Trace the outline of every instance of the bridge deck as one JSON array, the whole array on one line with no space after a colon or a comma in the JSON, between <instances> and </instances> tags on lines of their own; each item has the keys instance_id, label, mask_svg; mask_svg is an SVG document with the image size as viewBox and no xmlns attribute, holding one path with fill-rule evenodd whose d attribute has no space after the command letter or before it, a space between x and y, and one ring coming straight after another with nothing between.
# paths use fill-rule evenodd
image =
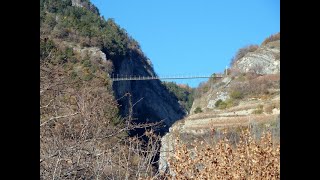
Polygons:
<instances>
[{"instance_id":1,"label":"bridge deck","mask_svg":"<svg viewBox=\"0 0 320 180\"><path fill-rule=\"evenodd\" d=\"M156 76L154 77L145 77L137 76L121 77L114 77L113 76L112 81L126 81L143 80L152 80L159 79L163 80L168 79L191 79L208 78L222 78L225 76L221 74L218 74L213 77L211 76L177 76L161 77Z\"/></svg>"}]
</instances>

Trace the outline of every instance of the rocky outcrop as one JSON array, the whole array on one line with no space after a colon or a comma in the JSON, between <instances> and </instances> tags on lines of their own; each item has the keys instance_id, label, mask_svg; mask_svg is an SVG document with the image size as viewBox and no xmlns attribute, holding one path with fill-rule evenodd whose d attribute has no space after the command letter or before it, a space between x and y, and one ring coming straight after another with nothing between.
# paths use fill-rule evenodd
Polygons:
<instances>
[{"instance_id":1,"label":"rocky outcrop","mask_svg":"<svg viewBox=\"0 0 320 180\"><path fill-rule=\"evenodd\" d=\"M99 11L97 7L96 7L88 0L71 0L72 4L72 6L79 7L83 7L94 13L98 14L99 16Z\"/></svg>"},{"instance_id":2,"label":"rocky outcrop","mask_svg":"<svg viewBox=\"0 0 320 180\"><path fill-rule=\"evenodd\" d=\"M81 7L83 7L83 5L81 1L82 0L72 0L72 6Z\"/></svg>"},{"instance_id":3,"label":"rocky outcrop","mask_svg":"<svg viewBox=\"0 0 320 180\"><path fill-rule=\"evenodd\" d=\"M95 47L86 47L82 48L78 47L73 47L73 50L79 53L82 58L86 56L90 57L91 59L100 60L104 63L105 63L107 62L106 55L106 54L102 52L99 48Z\"/></svg>"},{"instance_id":4,"label":"rocky outcrop","mask_svg":"<svg viewBox=\"0 0 320 180\"><path fill-rule=\"evenodd\" d=\"M275 74L280 72L280 40L270 42L265 45L260 46L256 51L247 53L245 56L235 62L235 63L234 67L240 70L240 72L248 72L252 71L257 73L260 74Z\"/></svg>"},{"instance_id":5,"label":"rocky outcrop","mask_svg":"<svg viewBox=\"0 0 320 180\"><path fill-rule=\"evenodd\" d=\"M83 59L87 57L91 60L94 61L100 61L103 63L107 63L106 54L97 47L82 47L78 44L65 41L60 41L54 40L57 41L55 42L60 44L60 46L64 46L70 48L72 48L73 52L78 54L79 55L81 59Z\"/></svg>"}]
</instances>

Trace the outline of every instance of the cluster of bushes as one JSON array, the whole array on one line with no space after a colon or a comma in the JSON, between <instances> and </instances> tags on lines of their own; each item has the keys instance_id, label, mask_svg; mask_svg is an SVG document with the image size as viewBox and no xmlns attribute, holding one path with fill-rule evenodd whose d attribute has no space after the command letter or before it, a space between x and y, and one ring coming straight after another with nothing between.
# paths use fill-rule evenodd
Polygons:
<instances>
[{"instance_id":1,"label":"cluster of bushes","mask_svg":"<svg viewBox=\"0 0 320 180\"><path fill-rule=\"evenodd\" d=\"M47 57L55 47L55 46L52 40L48 39L50 40L46 39L40 39L40 59L43 59Z\"/></svg>"},{"instance_id":2,"label":"cluster of bushes","mask_svg":"<svg viewBox=\"0 0 320 180\"><path fill-rule=\"evenodd\" d=\"M254 114L262 114L263 112L263 105L260 105L256 108L258 109L256 109L251 113Z\"/></svg>"},{"instance_id":3,"label":"cluster of bushes","mask_svg":"<svg viewBox=\"0 0 320 180\"><path fill-rule=\"evenodd\" d=\"M220 108L218 109L223 109L234 106L237 102L245 97L252 96L268 96L272 95L273 92L268 89L276 89L280 88L280 78L279 74L273 74L261 76L259 76L256 74L248 73L244 73L239 76L237 80L239 82L235 82L230 85L229 96L231 97L225 101L223 101L220 99L215 103L215 107ZM263 112L263 108L259 108L253 113L260 114Z\"/></svg>"},{"instance_id":4,"label":"cluster of bushes","mask_svg":"<svg viewBox=\"0 0 320 180\"><path fill-rule=\"evenodd\" d=\"M200 107L196 107L196 109L194 111L195 114L203 112L201 108Z\"/></svg>"},{"instance_id":5,"label":"cluster of bushes","mask_svg":"<svg viewBox=\"0 0 320 180\"><path fill-rule=\"evenodd\" d=\"M280 78L279 74L275 74L260 76L253 76L249 74L251 73L247 73L245 76L240 76L239 78L239 82L234 82L230 87L230 96L231 96L235 99L240 99L246 96L253 96L270 95L269 89L276 89L280 88ZM241 77L248 81L241 82Z\"/></svg>"},{"instance_id":6,"label":"cluster of bushes","mask_svg":"<svg viewBox=\"0 0 320 180\"><path fill-rule=\"evenodd\" d=\"M219 100L215 102L215 107L216 107L220 109L224 109L234 106L235 103L233 99L229 98L231 99L228 99L224 101L220 99Z\"/></svg>"},{"instance_id":7,"label":"cluster of bushes","mask_svg":"<svg viewBox=\"0 0 320 180\"><path fill-rule=\"evenodd\" d=\"M64 63L68 61L74 61L75 59L75 57L72 48L61 46L63 45L57 46L51 39L45 38L40 38L40 60L50 60L50 62L55 64L60 63Z\"/></svg>"}]
</instances>

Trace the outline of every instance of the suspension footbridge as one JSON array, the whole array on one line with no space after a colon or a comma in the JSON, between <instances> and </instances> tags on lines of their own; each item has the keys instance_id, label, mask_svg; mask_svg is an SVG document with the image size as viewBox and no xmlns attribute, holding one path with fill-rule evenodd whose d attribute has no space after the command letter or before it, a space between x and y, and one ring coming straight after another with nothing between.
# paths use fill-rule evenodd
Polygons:
<instances>
[{"instance_id":1,"label":"suspension footbridge","mask_svg":"<svg viewBox=\"0 0 320 180\"><path fill-rule=\"evenodd\" d=\"M192 79L209 78L223 78L224 76L224 74L214 74L216 75L211 76L213 75L207 76L208 75L186 76L188 75L182 76L184 75L176 76L141 76L125 75L119 76L119 75L111 77L112 81L133 81L150 80L162 80L179 79Z\"/></svg>"}]
</instances>

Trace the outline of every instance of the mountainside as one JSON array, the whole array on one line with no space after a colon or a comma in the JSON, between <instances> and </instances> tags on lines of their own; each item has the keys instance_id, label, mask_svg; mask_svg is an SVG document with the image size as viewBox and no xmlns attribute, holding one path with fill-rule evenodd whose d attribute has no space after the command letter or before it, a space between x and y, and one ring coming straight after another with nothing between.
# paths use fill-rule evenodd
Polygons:
<instances>
[{"instance_id":1,"label":"mountainside","mask_svg":"<svg viewBox=\"0 0 320 180\"><path fill-rule=\"evenodd\" d=\"M40 2L41 16L40 22L41 26L41 37L61 42L65 44L74 51L84 48L90 49L98 54L97 56L108 63L112 68L109 74L124 76L128 75L143 76L150 76L155 75L151 62L143 53L138 43L131 37L111 19L105 20L100 16L97 8L87 0L67 0L63 1L51 0L43 0ZM142 123L147 121L152 122L157 122L164 119L165 126L160 131L162 132L167 131L169 126L176 120L180 119L186 114L184 109L177 101L175 96L169 93L169 91L164 87L158 79L151 81L123 81L113 83L113 89L116 99L119 99L120 111L123 117L128 116L130 106L128 97L122 98L126 93L130 94L132 103L137 103L133 108L132 117L137 119L137 123ZM90 61L93 60L89 57Z\"/></svg>"},{"instance_id":2,"label":"mountainside","mask_svg":"<svg viewBox=\"0 0 320 180\"><path fill-rule=\"evenodd\" d=\"M261 136L263 131L267 130L271 130L273 138L278 141L280 136L280 67L279 63L280 59L280 39L276 39L271 41L267 41L259 47L250 46L249 48L243 48L239 50L236 57L240 57L233 62L233 66L228 71L229 74L220 79L211 79L207 82L201 85L195 92L195 98L189 115L183 119L178 121L170 128L169 133L162 137L162 142L159 169L161 171L165 171L169 169L168 161L177 150L176 147L177 139L179 139L179 143L188 145L186 147L202 146L193 141L204 141L207 143L213 140L211 138L215 133L215 138L220 137L223 131L228 130L229 135L231 135L231 139L239 136L240 127L250 127L252 132L257 138Z\"/></svg>"},{"instance_id":3,"label":"mountainside","mask_svg":"<svg viewBox=\"0 0 320 180\"><path fill-rule=\"evenodd\" d=\"M165 133L172 124L185 115L185 111L176 98L159 80L147 81L132 81L112 82L111 74L124 76L129 75L151 76L155 74L154 70L149 59L144 55L138 43L112 19L105 20L99 13L98 9L88 0L40 0L40 171L41 179L136 179L154 175L156 171L154 166L159 148L159 139L155 132ZM164 121L164 125L151 130L149 127L162 120ZM130 138L130 134L139 128L139 138Z\"/></svg>"}]
</instances>

